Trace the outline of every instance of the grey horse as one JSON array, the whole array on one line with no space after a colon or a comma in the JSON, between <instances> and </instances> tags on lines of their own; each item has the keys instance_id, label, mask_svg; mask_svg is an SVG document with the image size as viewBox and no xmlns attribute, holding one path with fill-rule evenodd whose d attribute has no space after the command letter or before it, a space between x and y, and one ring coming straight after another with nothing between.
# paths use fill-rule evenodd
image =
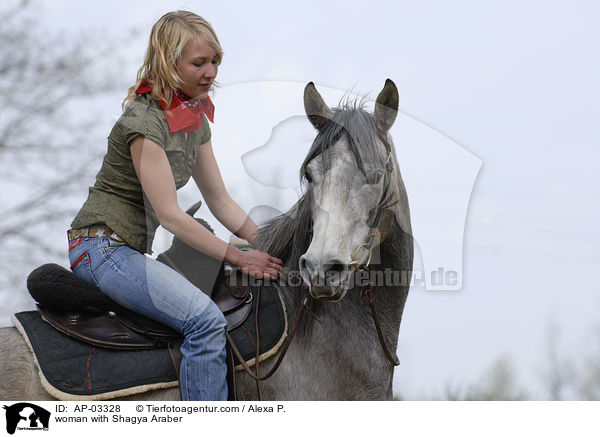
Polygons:
<instances>
[{"instance_id":1,"label":"grey horse","mask_svg":"<svg viewBox=\"0 0 600 437\"><path fill-rule=\"evenodd\" d=\"M306 187L303 195L290 211L267 222L262 228L255 242L256 247L284 260L286 283L282 290L287 307L288 326L292 325L297 311L310 295L310 314L301 318L293 340L280 366L272 376L261 383L262 400L392 400L393 365L384 350L396 351L401 319L408 292L413 260L413 246L408 201L389 130L397 116L398 90L389 78L376 100L374 114L367 113L360 103L346 103L336 108L329 108L311 82L305 88L304 103L307 116L318 132L300 171ZM0 399L52 400L41 385L34 360L27 346L15 328L0 328ZM177 387L128 396L122 400L180 400ZM258 397L256 382L245 371L239 371L237 379L246 401ZM276 355L259 364L263 376L276 360ZM375 327L370 299L376 309L381 329L381 340ZM383 230L380 219L383 211L388 224Z\"/></svg>"}]
</instances>

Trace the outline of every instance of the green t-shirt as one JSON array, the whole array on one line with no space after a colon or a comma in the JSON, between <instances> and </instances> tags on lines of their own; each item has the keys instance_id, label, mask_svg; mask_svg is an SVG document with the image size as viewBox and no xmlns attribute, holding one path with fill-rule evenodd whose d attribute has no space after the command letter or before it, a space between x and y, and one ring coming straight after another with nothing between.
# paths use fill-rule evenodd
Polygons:
<instances>
[{"instance_id":1,"label":"green t-shirt","mask_svg":"<svg viewBox=\"0 0 600 437\"><path fill-rule=\"evenodd\" d=\"M188 181L192 173L201 145L209 141L211 134L206 115L200 128L187 134L180 131L170 132L166 118L158 101L148 93L139 96L128 105L108 136L108 148L101 168L97 175L94 186L89 188L89 197L71 224L72 229L99 223L105 223L132 247L137 250L150 253L156 229L159 224L157 217L143 191L132 162L129 144L137 137L141 135L151 140L165 150L172 170L177 190L183 187Z\"/></svg>"}]
</instances>

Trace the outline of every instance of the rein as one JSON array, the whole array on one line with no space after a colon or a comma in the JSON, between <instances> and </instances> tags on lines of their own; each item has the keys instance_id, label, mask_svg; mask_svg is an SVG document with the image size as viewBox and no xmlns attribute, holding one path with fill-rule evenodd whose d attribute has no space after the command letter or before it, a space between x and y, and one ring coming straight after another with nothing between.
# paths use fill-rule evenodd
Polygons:
<instances>
[{"instance_id":1,"label":"rein","mask_svg":"<svg viewBox=\"0 0 600 437\"><path fill-rule=\"evenodd\" d=\"M245 371L250 377L256 381L257 389L258 399L262 401L262 396L260 386L260 382L265 380L271 377L279 367L293 339L302 316L305 311L311 314L310 309L308 305L310 301L310 297L303 286L303 294L301 303L297 312L296 317L289 334L286 339L280 351L277 359L270 370L264 375L260 375L259 359L260 353L259 348L259 344L258 315L259 312L257 308L255 321L256 325L256 334L257 338L256 342L255 373L250 369L250 365L245 361L228 332L226 332L227 341L232 351L235 355ZM259 301L262 286L259 286L257 292L257 306ZM235 374L235 369L233 373Z\"/></svg>"}]
</instances>

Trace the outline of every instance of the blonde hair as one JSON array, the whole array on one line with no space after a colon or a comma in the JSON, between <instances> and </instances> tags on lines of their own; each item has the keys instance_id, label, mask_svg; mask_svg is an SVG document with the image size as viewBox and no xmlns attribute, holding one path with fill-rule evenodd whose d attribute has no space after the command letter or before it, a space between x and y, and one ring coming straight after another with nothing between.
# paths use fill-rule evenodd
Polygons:
<instances>
[{"instance_id":1,"label":"blonde hair","mask_svg":"<svg viewBox=\"0 0 600 437\"><path fill-rule=\"evenodd\" d=\"M135 92L142 82L146 82L152 89L152 96L170 105L174 90L180 87L182 81L176 66L187 43L200 38L206 40L216 53L217 64L221 63L223 52L215 32L209 22L196 14L188 11L174 11L164 15L153 25L143 65L138 71L136 83L129 88L127 96L123 103L123 108L136 98Z\"/></svg>"}]
</instances>

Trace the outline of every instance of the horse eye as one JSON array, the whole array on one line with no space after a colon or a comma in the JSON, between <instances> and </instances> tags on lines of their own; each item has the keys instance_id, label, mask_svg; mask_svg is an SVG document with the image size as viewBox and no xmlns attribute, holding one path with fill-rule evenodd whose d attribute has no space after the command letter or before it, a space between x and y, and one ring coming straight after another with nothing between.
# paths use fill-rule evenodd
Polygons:
<instances>
[{"instance_id":1,"label":"horse eye","mask_svg":"<svg viewBox=\"0 0 600 437\"><path fill-rule=\"evenodd\" d=\"M311 175L310 174L308 170L306 170L304 174L305 178L306 179L308 183L312 183L313 180Z\"/></svg>"},{"instance_id":2,"label":"horse eye","mask_svg":"<svg viewBox=\"0 0 600 437\"><path fill-rule=\"evenodd\" d=\"M383 171L379 170L370 173L367 178L369 184L378 184L381 180L383 176Z\"/></svg>"}]
</instances>

